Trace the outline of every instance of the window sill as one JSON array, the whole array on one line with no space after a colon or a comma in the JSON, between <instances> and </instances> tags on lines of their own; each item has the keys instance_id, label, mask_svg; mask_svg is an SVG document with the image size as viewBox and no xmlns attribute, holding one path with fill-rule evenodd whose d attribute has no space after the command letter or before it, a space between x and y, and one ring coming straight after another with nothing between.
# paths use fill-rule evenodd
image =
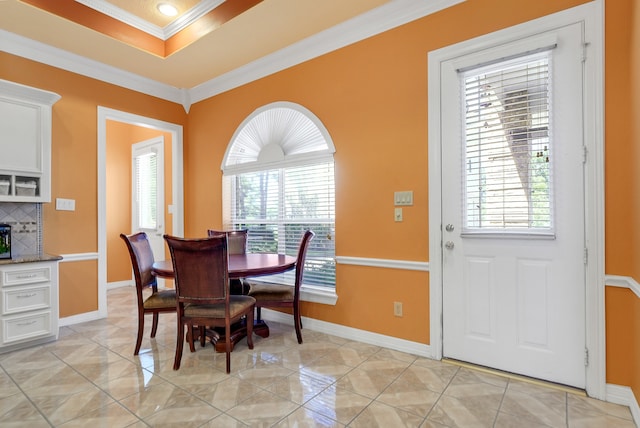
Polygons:
<instances>
[{"instance_id":1,"label":"window sill","mask_svg":"<svg viewBox=\"0 0 640 428\"><path fill-rule=\"evenodd\" d=\"M300 297L302 301L324 304L329 305L335 305L337 301L338 297L334 289L328 289L320 287L306 286L302 285L300 292L301 291Z\"/></svg>"}]
</instances>

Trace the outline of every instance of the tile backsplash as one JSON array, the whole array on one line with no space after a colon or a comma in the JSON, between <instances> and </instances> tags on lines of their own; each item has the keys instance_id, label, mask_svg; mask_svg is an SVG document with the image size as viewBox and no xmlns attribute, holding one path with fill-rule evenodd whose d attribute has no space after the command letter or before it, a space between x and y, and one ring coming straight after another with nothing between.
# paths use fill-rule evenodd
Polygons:
<instances>
[{"instance_id":1,"label":"tile backsplash","mask_svg":"<svg viewBox=\"0 0 640 428\"><path fill-rule=\"evenodd\" d=\"M26 255L40 254L42 251L42 204L38 203L26 203L0 202L0 223L9 224L11 227L11 241L12 257L20 257Z\"/></svg>"}]
</instances>

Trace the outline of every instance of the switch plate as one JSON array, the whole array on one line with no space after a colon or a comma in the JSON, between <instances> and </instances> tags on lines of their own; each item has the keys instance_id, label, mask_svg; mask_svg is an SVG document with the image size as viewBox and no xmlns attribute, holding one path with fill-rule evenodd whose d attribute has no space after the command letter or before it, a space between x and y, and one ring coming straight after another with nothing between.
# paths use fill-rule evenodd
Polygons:
<instances>
[{"instance_id":1,"label":"switch plate","mask_svg":"<svg viewBox=\"0 0 640 428\"><path fill-rule=\"evenodd\" d=\"M397 206L394 210L394 218L395 222L402 222L403 220L403 212L402 208L397 208Z\"/></svg>"},{"instance_id":2,"label":"switch plate","mask_svg":"<svg viewBox=\"0 0 640 428\"><path fill-rule=\"evenodd\" d=\"M413 191L396 191L398 192L394 192L394 205L397 206L409 206L413 205Z\"/></svg>"},{"instance_id":3,"label":"switch plate","mask_svg":"<svg viewBox=\"0 0 640 428\"><path fill-rule=\"evenodd\" d=\"M74 199L70 199L56 198L56 210L69 211L75 211L75 201Z\"/></svg>"}]
</instances>

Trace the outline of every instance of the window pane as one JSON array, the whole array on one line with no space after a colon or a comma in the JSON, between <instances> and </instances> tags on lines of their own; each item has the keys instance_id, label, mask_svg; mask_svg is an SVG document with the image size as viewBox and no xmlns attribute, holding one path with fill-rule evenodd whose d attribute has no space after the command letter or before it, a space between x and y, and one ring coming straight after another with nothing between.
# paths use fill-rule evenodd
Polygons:
<instances>
[{"instance_id":1,"label":"window pane","mask_svg":"<svg viewBox=\"0 0 640 428\"><path fill-rule=\"evenodd\" d=\"M464 204L466 230L523 231L551 231L553 225L552 212L552 150L549 130L550 106L550 95L549 60L548 53L534 56L467 73L463 79L463 94L466 107L464 180L465 184Z\"/></svg>"},{"instance_id":2,"label":"window pane","mask_svg":"<svg viewBox=\"0 0 640 428\"><path fill-rule=\"evenodd\" d=\"M236 175L232 178L235 188L231 193L232 202L231 226L235 228L249 228L248 252L278 252L296 256L298 251L300 240L305 230L310 229L316 233L315 239L311 242L306 258L304 283L308 285L335 287L335 246L334 242L335 222L335 194L333 162ZM293 284L294 280L294 271L270 277L261 277L261 280L271 280Z\"/></svg>"},{"instance_id":3,"label":"window pane","mask_svg":"<svg viewBox=\"0 0 640 428\"><path fill-rule=\"evenodd\" d=\"M147 229L157 229L157 153L147 153L136 157L136 197L138 208L138 224L140 228Z\"/></svg>"}]
</instances>

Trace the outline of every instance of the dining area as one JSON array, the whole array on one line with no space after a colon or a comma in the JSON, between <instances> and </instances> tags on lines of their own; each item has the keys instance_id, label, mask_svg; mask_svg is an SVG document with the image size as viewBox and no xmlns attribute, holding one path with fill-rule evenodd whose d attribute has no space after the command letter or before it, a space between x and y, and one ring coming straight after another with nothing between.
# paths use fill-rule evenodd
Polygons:
<instances>
[{"instance_id":1,"label":"dining area","mask_svg":"<svg viewBox=\"0 0 640 428\"><path fill-rule=\"evenodd\" d=\"M133 356L139 354L145 328L145 315L152 314L151 338L155 338L162 313L175 313L177 322L175 354L173 369L178 370L181 364L184 342L188 343L190 352L196 352L196 342L204 349L209 341L214 346L214 352L226 353L226 372L231 373L231 353L238 342L246 338L247 348L253 349L253 333L263 338L269 337L269 328L261 315L261 308L288 308L292 314L297 342L303 344L300 310L300 288L302 284L307 252L315 233L309 229L302 232L296 254L247 252L250 229L234 230L218 230L208 229L206 237L188 238L163 235L171 258L156 261L146 232L119 235L129 251L135 283L138 314L138 326ZM272 275L287 272L295 269L293 284L281 283L262 279ZM174 288L158 288L158 278L173 279Z\"/></svg>"}]
</instances>

